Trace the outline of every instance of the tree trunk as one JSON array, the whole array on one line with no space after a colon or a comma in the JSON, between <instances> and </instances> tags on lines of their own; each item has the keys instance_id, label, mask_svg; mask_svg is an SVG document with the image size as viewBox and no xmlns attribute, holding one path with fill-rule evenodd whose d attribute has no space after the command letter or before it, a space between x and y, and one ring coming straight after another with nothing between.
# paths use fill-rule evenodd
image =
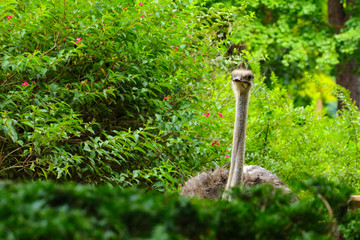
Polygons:
<instances>
[{"instance_id":1,"label":"tree trunk","mask_svg":"<svg viewBox=\"0 0 360 240\"><path fill-rule=\"evenodd\" d=\"M337 65L337 74L336 83L342 86L350 91L350 96L353 101L355 101L355 105L360 109L360 90L359 77L355 73L356 69L356 65L355 60L350 60L348 61L344 60ZM340 3L340 0L328 0L328 7L329 23L336 28L336 34L340 34L340 29L345 27L345 22L350 18L350 14L345 13L344 9L343 4ZM342 102L338 99L338 110L343 108ZM356 1L354 0L347 0L347 5L350 5ZM346 59L345 57L340 59Z\"/></svg>"}]
</instances>

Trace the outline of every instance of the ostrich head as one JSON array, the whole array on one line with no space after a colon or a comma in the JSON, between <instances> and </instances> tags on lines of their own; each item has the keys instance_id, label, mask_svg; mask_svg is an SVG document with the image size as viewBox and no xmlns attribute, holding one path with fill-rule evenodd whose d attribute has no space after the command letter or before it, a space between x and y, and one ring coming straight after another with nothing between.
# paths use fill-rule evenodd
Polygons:
<instances>
[{"instance_id":1,"label":"ostrich head","mask_svg":"<svg viewBox=\"0 0 360 240\"><path fill-rule=\"evenodd\" d=\"M251 70L241 69L237 69L232 72L232 83L235 93L242 93L249 92L251 88L253 85L253 77L254 79L253 73Z\"/></svg>"}]
</instances>

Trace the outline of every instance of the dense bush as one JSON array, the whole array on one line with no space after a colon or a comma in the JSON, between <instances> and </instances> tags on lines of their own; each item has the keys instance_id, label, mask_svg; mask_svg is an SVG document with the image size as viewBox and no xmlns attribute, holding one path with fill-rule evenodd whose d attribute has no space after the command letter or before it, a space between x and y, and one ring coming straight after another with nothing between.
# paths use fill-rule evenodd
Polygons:
<instances>
[{"instance_id":1,"label":"dense bush","mask_svg":"<svg viewBox=\"0 0 360 240\"><path fill-rule=\"evenodd\" d=\"M203 79L211 79L211 70L230 67L229 62L215 65L210 61L226 49L215 40L218 26L232 17L231 12L222 12L220 8L205 9L197 8L189 1L175 2L165 0L144 2L122 1L123 2L103 1L8 1L1 3L2 30L0 55L2 60L0 79L4 79L0 84L0 145L0 174L7 178L38 178L69 179L85 182L110 182L125 186L140 183L160 189L177 186L175 177L187 174L189 168L198 167L211 160L205 158L213 151L208 146L194 130L194 126L201 124L202 114L199 97L205 94L206 83Z\"/></svg>"},{"instance_id":2,"label":"dense bush","mask_svg":"<svg viewBox=\"0 0 360 240\"><path fill-rule=\"evenodd\" d=\"M332 227L336 217L340 223L345 213L344 208L349 195L349 188L325 182L321 179L311 179L304 184L311 195L307 200L291 203L291 196L283 195L278 191L273 191L272 186L257 186L252 188L234 189L232 193L233 198L231 202L220 200L216 201L191 199L179 197L175 194L161 194L157 192L145 193L141 190L124 190L111 185L95 186L68 184L55 184L51 182L43 182L23 184L14 184L7 182L0 182L0 235L1 239L179 239L332 239ZM329 218L328 211L323 201L328 203L334 216Z\"/></svg>"}]
</instances>

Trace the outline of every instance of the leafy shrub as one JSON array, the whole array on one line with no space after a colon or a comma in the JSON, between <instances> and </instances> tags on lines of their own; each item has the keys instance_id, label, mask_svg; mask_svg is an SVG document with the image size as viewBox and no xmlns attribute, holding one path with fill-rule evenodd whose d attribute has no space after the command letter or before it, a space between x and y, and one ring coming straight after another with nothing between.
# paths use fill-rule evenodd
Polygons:
<instances>
[{"instance_id":1,"label":"leafy shrub","mask_svg":"<svg viewBox=\"0 0 360 240\"><path fill-rule=\"evenodd\" d=\"M261 186L232 189L232 202L220 200L216 201L192 199L180 197L175 194L161 194L157 192L147 192L133 189L123 190L108 184L96 187L87 185L63 184L56 184L46 181L34 183L15 184L7 182L1 182L0 187L1 200L0 209L0 239L136 239L237 239L241 238L254 239L332 239L331 224L328 215L328 211L323 202L316 196L320 194L326 197L335 213L345 205L349 195L349 189L343 186L335 185L321 179L308 180L306 185L308 189L317 189L309 199L291 203L291 196L285 195L269 186Z\"/></svg>"},{"instance_id":2,"label":"leafy shrub","mask_svg":"<svg viewBox=\"0 0 360 240\"><path fill-rule=\"evenodd\" d=\"M339 229L343 234L344 238L348 240L355 240L360 238L360 210L358 209L354 211L348 213L343 220L341 225L339 225Z\"/></svg>"},{"instance_id":3,"label":"leafy shrub","mask_svg":"<svg viewBox=\"0 0 360 240\"><path fill-rule=\"evenodd\" d=\"M126 186L137 184L162 190L176 186L176 176L187 175L188 169L201 166L208 161L205 157L212 150L197 138L194 127L202 115L198 106L199 98L208 84L203 79L212 77L211 70L226 68L224 63L216 65L210 60L226 51L225 47L215 42L218 26L232 17L231 12L216 8L209 9L197 8L190 1L174 2L168 0L141 2L126 1L118 2L101 0L89 2L67 1L7 1L1 4L0 13L4 34L0 37L2 68L0 79L4 79L0 85L0 133L0 175L5 178L56 179L60 181L67 179L92 183L110 182Z\"/></svg>"}]
</instances>

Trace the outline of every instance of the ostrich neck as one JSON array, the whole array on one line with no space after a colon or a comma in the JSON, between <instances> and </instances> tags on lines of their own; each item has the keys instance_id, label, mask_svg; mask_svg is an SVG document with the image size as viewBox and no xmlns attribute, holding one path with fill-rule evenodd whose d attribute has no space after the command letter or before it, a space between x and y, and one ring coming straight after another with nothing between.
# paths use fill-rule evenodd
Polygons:
<instances>
[{"instance_id":1,"label":"ostrich neck","mask_svg":"<svg viewBox=\"0 0 360 240\"><path fill-rule=\"evenodd\" d=\"M245 152L246 132L247 118L249 98L250 92L245 92L241 93L236 93L236 111L234 128L233 141L233 146L231 158L231 162L228 183L227 181L226 189L230 188L241 183L242 179L244 164Z\"/></svg>"}]
</instances>

